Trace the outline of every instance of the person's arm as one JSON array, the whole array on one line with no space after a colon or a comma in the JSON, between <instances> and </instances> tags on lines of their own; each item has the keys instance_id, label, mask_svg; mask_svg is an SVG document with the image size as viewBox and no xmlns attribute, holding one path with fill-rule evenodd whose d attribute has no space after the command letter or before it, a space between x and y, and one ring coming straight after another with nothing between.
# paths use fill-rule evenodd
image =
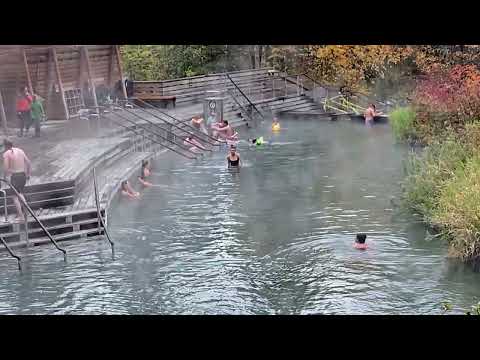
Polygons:
<instances>
[{"instance_id":1,"label":"person's arm","mask_svg":"<svg viewBox=\"0 0 480 360\"><path fill-rule=\"evenodd\" d=\"M122 190L122 194L130 199L137 199L137 197L129 192L124 190Z\"/></svg>"},{"instance_id":2,"label":"person's arm","mask_svg":"<svg viewBox=\"0 0 480 360\"><path fill-rule=\"evenodd\" d=\"M151 186L152 186L152 184L144 180L139 177L140 178L138 178L141 184L148 187Z\"/></svg>"}]
</instances>

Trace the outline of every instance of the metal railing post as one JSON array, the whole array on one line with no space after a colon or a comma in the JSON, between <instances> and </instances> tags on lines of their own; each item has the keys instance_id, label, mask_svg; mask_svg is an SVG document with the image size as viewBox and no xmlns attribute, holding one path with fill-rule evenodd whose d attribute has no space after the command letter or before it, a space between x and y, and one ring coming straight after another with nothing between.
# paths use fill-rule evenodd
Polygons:
<instances>
[{"instance_id":1,"label":"metal railing post","mask_svg":"<svg viewBox=\"0 0 480 360\"><path fill-rule=\"evenodd\" d=\"M4 210L5 222L8 222L8 217L7 202L7 198L5 190L1 189L0 188L0 193L2 193L4 198Z\"/></svg>"},{"instance_id":2,"label":"metal railing post","mask_svg":"<svg viewBox=\"0 0 480 360\"><path fill-rule=\"evenodd\" d=\"M29 237L28 228L28 220L27 216L25 216L24 227L26 239L26 243L27 247L30 247Z\"/></svg>"},{"instance_id":3,"label":"metal railing post","mask_svg":"<svg viewBox=\"0 0 480 360\"><path fill-rule=\"evenodd\" d=\"M95 196L96 205L97 211L98 223L99 233L102 226L107 239L111 246L112 250L112 255L114 255L114 243L111 239L108 233L108 231L101 215L100 203L98 190L97 186L95 168L93 168L93 177Z\"/></svg>"}]
</instances>

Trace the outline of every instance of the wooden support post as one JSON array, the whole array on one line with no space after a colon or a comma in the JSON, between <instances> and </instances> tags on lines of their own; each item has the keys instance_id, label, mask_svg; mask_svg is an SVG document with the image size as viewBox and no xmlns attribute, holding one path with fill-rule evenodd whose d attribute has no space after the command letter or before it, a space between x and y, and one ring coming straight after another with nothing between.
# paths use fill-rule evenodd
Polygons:
<instances>
[{"instance_id":1,"label":"wooden support post","mask_svg":"<svg viewBox=\"0 0 480 360\"><path fill-rule=\"evenodd\" d=\"M68 121L69 117L69 112L65 97L65 96L62 79L61 80L61 75L59 67L56 49L53 47L51 50L55 68L56 75L60 92L61 94L62 101L64 108L65 117Z\"/></svg>"},{"instance_id":2,"label":"wooden support post","mask_svg":"<svg viewBox=\"0 0 480 360\"><path fill-rule=\"evenodd\" d=\"M120 76L121 83L121 87L124 98L126 99L128 98L125 86L125 80L123 72L121 60L118 45L114 45L113 47L114 47L113 51L115 52L115 56L117 61L117 64Z\"/></svg>"},{"instance_id":3,"label":"wooden support post","mask_svg":"<svg viewBox=\"0 0 480 360\"><path fill-rule=\"evenodd\" d=\"M83 53L86 63L87 72L89 84L89 86L91 89L93 97L94 105L97 112L99 111L97 98L94 80L93 81L92 75L89 57L88 52L87 46L83 46L82 49Z\"/></svg>"},{"instance_id":4,"label":"wooden support post","mask_svg":"<svg viewBox=\"0 0 480 360\"><path fill-rule=\"evenodd\" d=\"M7 124L6 115L4 107L3 98L1 91L0 92L0 116L4 133L5 136L8 136L8 129Z\"/></svg>"},{"instance_id":5,"label":"wooden support post","mask_svg":"<svg viewBox=\"0 0 480 360\"><path fill-rule=\"evenodd\" d=\"M53 58L52 53L49 49L48 53L47 68L47 78L46 99L46 107L47 115L48 117L48 112L51 101L51 96L53 91L54 85L54 72L52 68L53 68Z\"/></svg>"},{"instance_id":6,"label":"wooden support post","mask_svg":"<svg viewBox=\"0 0 480 360\"><path fill-rule=\"evenodd\" d=\"M30 94L33 94L33 88L29 70L27 58L25 49L22 49L22 53L23 61L25 69L27 80L27 82Z\"/></svg>"},{"instance_id":7,"label":"wooden support post","mask_svg":"<svg viewBox=\"0 0 480 360\"><path fill-rule=\"evenodd\" d=\"M107 85L109 89L112 89L113 85L114 87L113 79L113 75L115 60L115 53L114 44L111 49L111 51L109 59L109 68L107 81Z\"/></svg>"}]
</instances>

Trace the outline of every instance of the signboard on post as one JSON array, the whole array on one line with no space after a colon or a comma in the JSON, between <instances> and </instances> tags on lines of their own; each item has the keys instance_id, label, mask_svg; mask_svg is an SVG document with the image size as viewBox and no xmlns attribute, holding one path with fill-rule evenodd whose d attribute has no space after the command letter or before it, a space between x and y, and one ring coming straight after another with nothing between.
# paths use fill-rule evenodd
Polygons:
<instances>
[{"instance_id":1,"label":"signboard on post","mask_svg":"<svg viewBox=\"0 0 480 360\"><path fill-rule=\"evenodd\" d=\"M204 117L207 127L216 122L220 122L223 118L223 97L207 97L204 102Z\"/></svg>"}]
</instances>

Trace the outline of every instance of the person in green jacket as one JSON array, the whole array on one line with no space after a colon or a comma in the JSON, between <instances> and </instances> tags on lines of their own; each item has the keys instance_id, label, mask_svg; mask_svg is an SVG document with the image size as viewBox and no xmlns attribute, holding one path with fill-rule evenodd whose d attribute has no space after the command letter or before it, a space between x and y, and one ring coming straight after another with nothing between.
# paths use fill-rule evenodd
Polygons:
<instances>
[{"instance_id":1,"label":"person in green jacket","mask_svg":"<svg viewBox=\"0 0 480 360\"><path fill-rule=\"evenodd\" d=\"M33 123L35 127L35 137L39 137L40 135L40 124L45 115L41 99L36 95L33 96L33 101L31 105L31 116Z\"/></svg>"}]
</instances>

